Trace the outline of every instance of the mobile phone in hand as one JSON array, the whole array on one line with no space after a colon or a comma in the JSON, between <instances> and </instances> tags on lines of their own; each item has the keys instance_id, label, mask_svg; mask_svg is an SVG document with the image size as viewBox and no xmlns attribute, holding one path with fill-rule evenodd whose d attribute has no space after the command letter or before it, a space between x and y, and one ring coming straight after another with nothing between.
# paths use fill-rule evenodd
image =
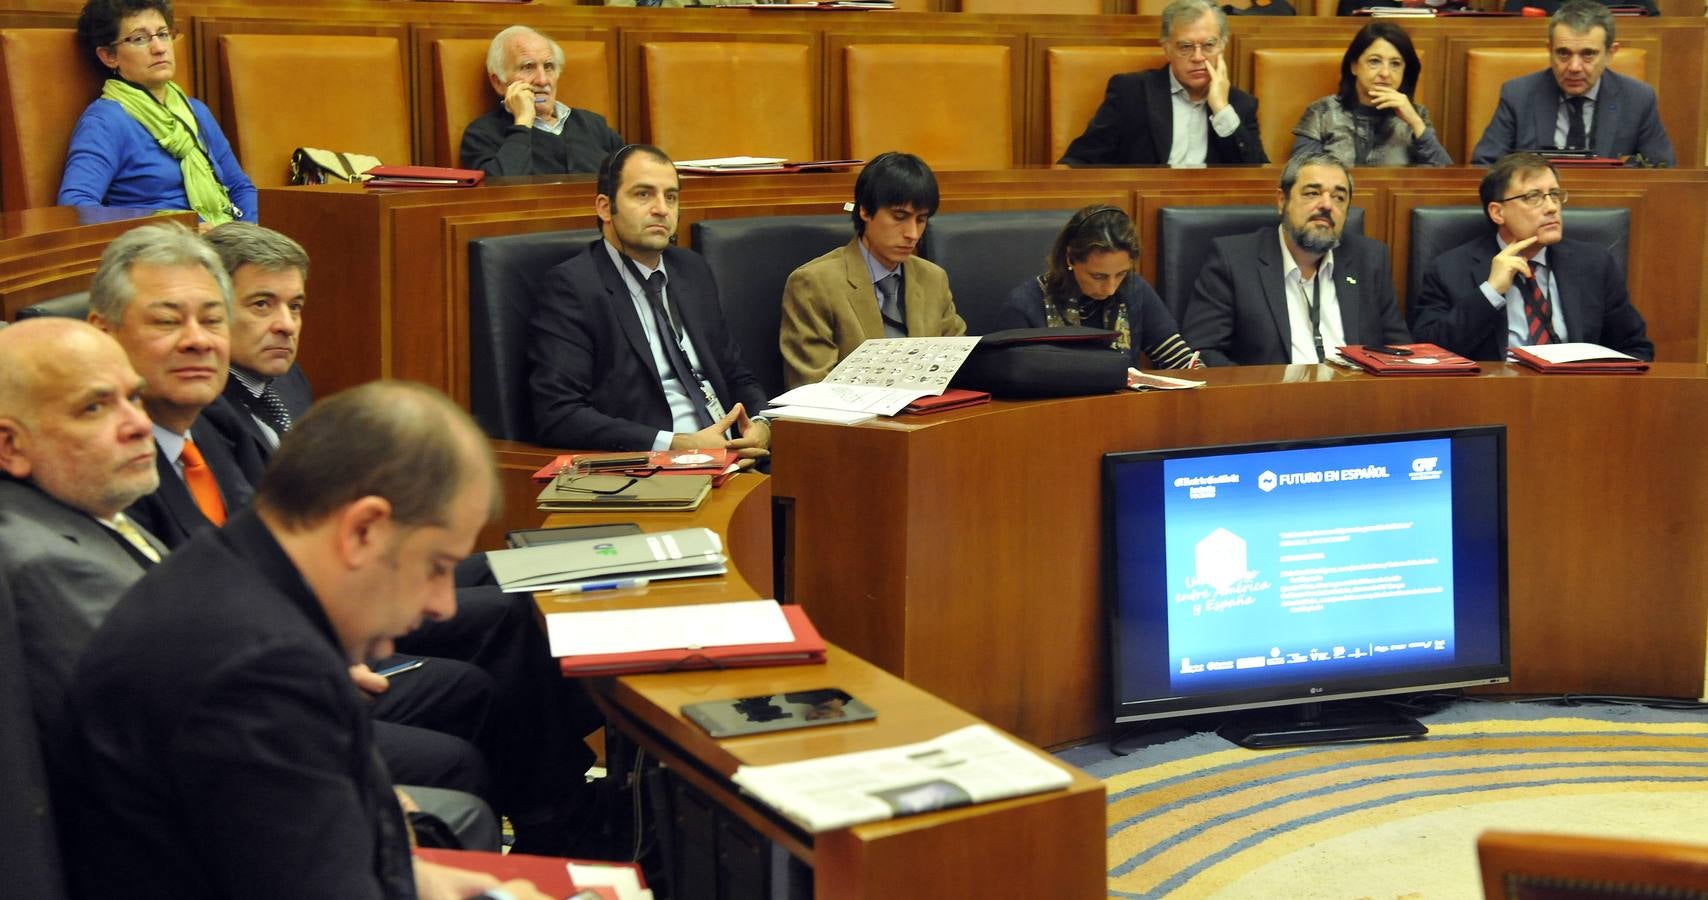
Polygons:
<instances>
[{"instance_id":1,"label":"mobile phone in hand","mask_svg":"<svg viewBox=\"0 0 1708 900\"><path fill-rule=\"evenodd\" d=\"M422 667L427 660L422 657L397 657L395 662L382 668L374 669L375 674L389 679L396 676Z\"/></svg>"}]
</instances>

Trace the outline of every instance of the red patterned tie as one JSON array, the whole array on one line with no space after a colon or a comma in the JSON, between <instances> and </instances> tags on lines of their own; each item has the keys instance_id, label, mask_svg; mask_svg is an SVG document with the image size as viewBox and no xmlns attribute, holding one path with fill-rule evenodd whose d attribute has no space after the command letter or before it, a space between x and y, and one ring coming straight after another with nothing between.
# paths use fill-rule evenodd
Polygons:
<instances>
[{"instance_id":1,"label":"red patterned tie","mask_svg":"<svg viewBox=\"0 0 1708 900\"><path fill-rule=\"evenodd\" d=\"M1551 307L1540 286L1540 277L1524 279L1523 292L1528 333L1527 344L1532 346L1553 343L1554 339L1551 324ZM1532 263L1533 269L1537 268L1537 264Z\"/></svg>"},{"instance_id":2,"label":"red patterned tie","mask_svg":"<svg viewBox=\"0 0 1708 900\"><path fill-rule=\"evenodd\" d=\"M193 442L186 441L181 456L184 472L184 480L195 502L207 519L217 526L224 526L226 519L226 509L216 479Z\"/></svg>"}]
</instances>

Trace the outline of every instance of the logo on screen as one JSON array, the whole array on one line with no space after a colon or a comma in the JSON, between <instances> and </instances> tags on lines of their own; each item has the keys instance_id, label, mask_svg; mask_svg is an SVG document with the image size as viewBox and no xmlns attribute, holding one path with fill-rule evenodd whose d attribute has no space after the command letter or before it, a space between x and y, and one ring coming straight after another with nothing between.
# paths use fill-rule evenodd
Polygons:
<instances>
[{"instance_id":1,"label":"logo on screen","mask_svg":"<svg viewBox=\"0 0 1708 900\"><path fill-rule=\"evenodd\" d=\"M1257 482L1259 489L1266 493L1272 491L1276 488L1278 480L1276 474L1272 471L1266 470L1259 475Z\"/></svg>"},{"instance_id":2,"label":"logo on screen","mask_svg":"<svg viewBox=\"0 0 1708 900\"><path fill-rule=\"evenodd\" d=\"M1410 479L1414 481L1435 480L1440 479L1443 473L1438 469L1439 457L1419 457L1412 460Z\"/></svg>"},{"instance_id":3,"label":"logo on screen","mask_svg":"<svg viewBox=\"0 0 1708 900\"><path fill-rule=\"evenodd\" d=\"M1208 585L1218 592L1225 591L1249 576L1247 569L1247 547L1244 539L1222 528L1217 528L1195 545L1196 583Z\"/></svg>"}]
</instances>

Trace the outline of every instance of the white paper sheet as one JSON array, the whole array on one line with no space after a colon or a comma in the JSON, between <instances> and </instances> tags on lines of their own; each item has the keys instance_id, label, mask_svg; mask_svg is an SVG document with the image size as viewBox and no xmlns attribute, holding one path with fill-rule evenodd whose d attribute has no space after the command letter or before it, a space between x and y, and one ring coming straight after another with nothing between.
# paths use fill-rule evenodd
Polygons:
<instances>
[{"instance_id":1,"label":"white paper sheet","mask_svg":"<svg viewBox=\"0 0 1708 900\"><path fill-rule=\"evenodd\" d=\"M794 635L776 600L749 601L622 610L552 613L545 616L552 656L557 657L765 643L793 642Z\"/></svg>"}]
</instances>

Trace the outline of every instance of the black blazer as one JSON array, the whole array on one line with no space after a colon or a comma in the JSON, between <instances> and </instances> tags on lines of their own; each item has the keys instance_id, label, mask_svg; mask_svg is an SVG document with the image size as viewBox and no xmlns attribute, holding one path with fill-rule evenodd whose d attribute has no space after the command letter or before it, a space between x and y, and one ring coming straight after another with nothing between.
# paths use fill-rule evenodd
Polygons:
<instances>
[{"instance_id":1,"label":"black blazer","mask_svg":"<svg viewBox=\"0 0 1708 900\"><path fill-rule=\"evenodd\" d=\"M1182 336L1188 344L1198 350L1207 365L1285 364L1290 362L1290 321L1283 281L1285 268L1277 228L1267 226L1252 233L1214 239L1209 258L1199 276L1184 314ZM1345 341L1349 344L1407 343L1411 339L1397 307L1387 246L1381 242L1345 233L1334 252L1334 283Z\"/></svg>"},{"instance_id":2,"label":"black blazer","mask_svg":"<svg viewBox=\"0 0 1708 900\"><path fill-rule=\"evenodd\" d=\"M247 388L234 377L228 377L222 400L204 409L202 419L221 434L232 447L241 471L252 486L258 486L273 449L248 406L250 396ZM312 387L299 366L294 364L286 374L274 380L273 384L294 422L306 414L313 402Z\"/></svg>"},{"instance_id":3,"label":"black blazer","mask_svg":"<svg viewBox=\"0 0 1708 900\"><path fill-rule=\"evenodd\" d=\"M1059 162L1068 165L1154 165L1167 163L1172 143L1172 108L1167 64L1158 69L1115 75L1109 80L1104 100L1083 133L1071 143ZM1260 139L1256 97L1231 87L1228 100L1241 121L1239 127L1226 138L1219 137L1208 124L1207 164L1261 164L1269 162Z\"/></svg>"},{"instance_id":4,"label":"black blazer","mask_svg":"<svg viewBox=\"0 0 1708 900\"><path fill-rule=\"evenodd\" d=\"M1426 269L1417 297L1413 297L1407 314L1417 340L1431 342L1471 359L1497 361L1505 358L1508 337L1506 312L1491 305L1479 288L1488 278L1491 261L1499 247L1492 233L1461 245L1437 257ZM1629 302L1626 285L1615 260L1602 246L1564 238L1548 250L1547 257L1554 274L1568 341L1600 344L1645 360L1653 360L1654 350L1641 315Z\"/></svg>"},{"instance_id":5,"label":"black blazer","mask_svg":"<svg viewBox=\"0 0 1708 900\"><path fill-rule=\"evenodd\" d=\"M247 411L233 408L228 400L222 397L205 409L191 429L191 434L220 487L229 520L248 506L253 493L251 474L264 470L266 456L256 456L256 448L249 442L229 436L229 428L216 427L216 423L236 421L236 417L247 417ZM125 510L126 514L169 548L176 549L198 531L212 526L195 502L183 480L163 453L157 447L156 460L160 486L154 493L142 498Z\"/></svg>"},{"instance_id":6,"label":"black blazer","mask_svg":"<svg viewBox=\"0 0 1708 900\"><path fill-rule=\"evenodd\" d=\"M601 239L548 273L531 322L528 351L530 388L538 442L560 447L621 450L650 449L658 432L673 430L672 418L651 350L627 288ZM667 247L663 257L672 312L692 342L702 369L726 409L741 402L751 415L765 409L766 393L746 365L724 323L712 274L698 253Z\"/></svg>"}]
</instances>

